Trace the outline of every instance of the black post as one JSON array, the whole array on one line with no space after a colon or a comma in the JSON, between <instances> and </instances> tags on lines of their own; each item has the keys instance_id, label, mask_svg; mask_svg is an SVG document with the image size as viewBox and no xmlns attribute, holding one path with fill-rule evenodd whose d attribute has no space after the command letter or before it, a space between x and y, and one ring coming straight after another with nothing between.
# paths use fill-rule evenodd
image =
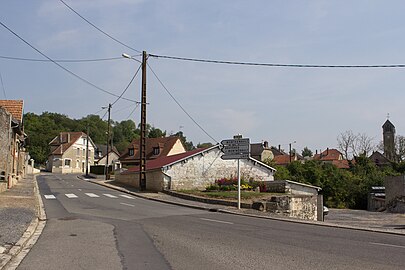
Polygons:
<instances>
[{"instance_id":1,"label":"black post","mask_svg":"<svg viewBox=\"0 0 405 270\"><path fill-rule=\"evenodd\" d=\"M89 174L88 175L89 155L89 137L90 139L89 134L89 127L87 124L87 133L86 148L86 178L88 178Z\"/></svg>"}]
</instances>

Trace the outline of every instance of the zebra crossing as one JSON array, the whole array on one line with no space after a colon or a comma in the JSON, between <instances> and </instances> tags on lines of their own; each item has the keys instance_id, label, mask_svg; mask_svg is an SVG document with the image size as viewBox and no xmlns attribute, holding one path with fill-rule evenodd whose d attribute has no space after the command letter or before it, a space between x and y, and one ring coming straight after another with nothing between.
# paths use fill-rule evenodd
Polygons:
<instances>
[{"instance_id":1,"label":"zebra crossing","mask_svg":"<svg viewBox=\"0 0 405 270\"><path fill-rule=\"evenodd\" d=\"M117 194L115 195L107 193L100 194L90 193L85 193L81 195L79 193L79 195L72 193L65 193L67 194L63 194L66 198L71 199L75 199L80 197L80 196L84 197L95 198L105 197L113 199L121 198L132 199L136 199L132 196L123 194ZM44 194L43 197L47 200L55 200L56 198L56 196L52 194Z\"/></svg>"}]
</instances>

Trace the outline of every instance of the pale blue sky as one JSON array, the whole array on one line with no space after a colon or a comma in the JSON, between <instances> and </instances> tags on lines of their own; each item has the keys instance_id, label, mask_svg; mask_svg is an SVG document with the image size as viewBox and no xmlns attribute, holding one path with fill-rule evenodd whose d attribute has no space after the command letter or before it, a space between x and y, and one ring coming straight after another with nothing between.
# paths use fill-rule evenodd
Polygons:
<instances>
[{"instance_id":1,"label":"pale blue sky","mask_svg":"<svg viewBox=\"0 0 405 270\"><path fill-rule=\"evenodd\" d=\"M336 65L405 64L405 1L305 1L171 0L64 0L73 8L99 27L123 42L140 51L145 50L149 53L197 58L269 63ZM308 69L219 65L150 58L149 64L174 96L205 130L218 141L240 133L256 142L267 140L273 145L281 144L284 149L290 141L297 141L294 148L301 149L306 146L313 150L336 146L336 138L342 131L351 130L356 133L365 133L375 138L376 143L381 140L381 126L389 112L398 134L405 135L405 124L403 120L405 69ZM122 53L138 54L113 41L91 27L57 0L3 0L0 4L0 20L18 34L53 59L83 59L120 57ZM97 111L116 99L90 87L51 63L15 61L0 58L0 70L8 99L25 99L25 112L41 113L45 111L58 112L77 119ZM181 129L194 143L211 141L177 106L149 71L148 75L148 122L169 132ZM126 59L92 63L60 63L65 67L102 88L120 94L138 67L137 62ZM44 58L5 29L0 27L0 56L7 56L43 59ZM113 120L126 120L133 107L129 101L120 101L112 108ZM124 97L139 100L140 80L139 76ZM139 123L139 109L130 116ZM0 99L5 97L1 88Z\"/></svg>"}]
</instances>

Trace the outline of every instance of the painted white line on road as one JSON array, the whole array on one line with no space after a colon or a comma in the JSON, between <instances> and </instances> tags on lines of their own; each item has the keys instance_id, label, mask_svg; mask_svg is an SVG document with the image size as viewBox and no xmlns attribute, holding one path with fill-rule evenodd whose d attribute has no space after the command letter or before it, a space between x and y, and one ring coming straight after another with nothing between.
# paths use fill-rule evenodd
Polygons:
<instances>
[{"instance_id":1,"label":"painted white line on road","mask_svg":"<svg viewBox=\"0 0 405 270\"><path fill-rule=\"evenodd\" d=\"M398 248L405 248L405 246L395 245L389 244L379 243L371 242L369 243L375 245L384 246Z\"/></svg>"},{"instance_id":2,"label":"painted white line on road","mask_svg":"<svg viewBox=\"0 0 405 270\"><path fill-rule=\"evenodd\" d=\"M55 199L57 198L53 195L44 195L45 199Z\"/></svg>"},{"instance_id":3,"label":"painted white line on road","mask_svg":"<svg viewBox=\"0 0 405 270\"><path fill-rule=\"evenodd\" d=\"M214 222L228 224L233 224L235 223L223 221L219 220L209 219L203 218L199 218L202 220Z\"/></svg>"},{"instance_id":4,"label":"painted white line on road","mask_svg":"<svg viewBox=\"0 0 405 270\"><path fill-rule=\"evenodd\" d=\"M85 193L86 195L93 198L97 197L101 197L93 193Z\"/></svg>"},{"instance_id":5,"label":"painted white line on road","mask_svg":"<svg viewBox=\"0 0 405 270\"><path fill-rule=\"evenodd\" d=\"M119 196L129 199L136 199L134 197L127 195L119 195Z\"/></svg>"},{"instance_id":6,"label":"painted white line on road","mask_svg":"<svg viewBox=\"0 0 405 270\"><path fill-rule=\"evenodd\" d=\"M77 189L80 191L82 191L82 189Z\"/></svg>"},{"instance_id":7,"label":"painted white line on road","mask_svg":"<svg viewBox=\"0 0 405 270\"><path fill-rule=\"evenodd\" d=\"M135 207L135 205L124 203L119 203L122 205L130 206L131 207Z\"/></svg>"},{"instance_id":8,"label":"painted white line on road","mask_svg":"<svg viewBox=\"0 0 405 270\"><path fill-rule=\"evenodd\" d=\"M111 198L117 198L119 197L109 194L102 194L105 196Z\"/></svg>"},{"instance_id":9,"label":"painted white line on road","mask_svg":"<svg viewBox=\"0 0 405 270\"><path fill-rule=\"evenodd\" d=\"M74 194L65 194L66 197L71 198L78 198L78 196Z\"/></svg>"}]
</instances>

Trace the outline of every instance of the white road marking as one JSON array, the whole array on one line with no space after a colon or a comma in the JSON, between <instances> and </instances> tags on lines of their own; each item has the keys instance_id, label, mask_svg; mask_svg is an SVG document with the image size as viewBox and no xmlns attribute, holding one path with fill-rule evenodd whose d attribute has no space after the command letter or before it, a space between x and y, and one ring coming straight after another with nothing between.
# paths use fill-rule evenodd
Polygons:
<instances>
[{"instance_id":1,"label":"white road marking","mask_svg":"<svg viewBox=\"0 0 405 270\"><path fill-rule=\"evenodd\" d=\"M77 189L80 191L82 191L82 189Z\"/></svg>"},{"instance_id":2,"label":"white road marking","mask_svg":"<svg viewBox=\"0 0 405 270\"><path fill-rule=\"evenodd\" d=\"M370 244L382 246L385 246L397 248L405 248L405 246L396 245L388 244L380 243L370 242Z\"/></svg>"},{"instance_id":3,"label":"white road marking","mask_svg":"<svg viewBox=\"0 0 405 270\"><path fill-rule=\"evenodd\" d=\"M65 194L66 197L71 198L78 198L78 196L74 194L70 193L72 194Z\"/></svg>"},{"instance_id":4,"label":"white road marking","mask_svg":"<svg viewBox=\"0 0 405 270\"><path fill-rule=\"evenodd\" d=\"M130 206L131 207L135 207L135 205L124 203L119 203L122 205Z\"/></svg>"},{"instance_id":5,"label":"white road marking","mask_svg":"<svg viewBox=\"0 0 405 270\"><path fill-rule=\"evenodd\" d=\"M219 220L209 219L203 218L199 218L202 220L214 222L228 224L233 224L235 223L223 221Z\"/></svg>"},{"instance_id":6,"label":"white road marking","mask_svg":"<svg viewBox=\"0 0 405 270\"><path fill-rule=\"evenodd\" d=\"M99 196L93 193L85 193L86 195L93 198L98 197L99 197Z\"/></svg>"},{"instance_id":7,"label":"white road marking","mask_svg":"<svg viewBox=\"0 0 405 270\"><path fill-rule=\"evenodd\" d=\"M119 197L109 194L103 194L103 195L108 197L111 198L117 198Z\"/></svg>"},{"instance_id":8,"label":"white road marking","mask_svg":"<svg viewBox=\"0 0 405 270\"><path fill-rule=\"evenodd\" d=\"M119 196L129 199L136 199L134 197L127 195L119 195Z\"/></svg>"},{"instance_id":9,"label":"white road marking","mask_svg":"<svg viewBox=\"0 0 405 270\"><path fill-rule=\"evenodd\" d=\"M44 195L45 199L55 199L57 198L53 195Z\"/></svg>"}]
</instances>

